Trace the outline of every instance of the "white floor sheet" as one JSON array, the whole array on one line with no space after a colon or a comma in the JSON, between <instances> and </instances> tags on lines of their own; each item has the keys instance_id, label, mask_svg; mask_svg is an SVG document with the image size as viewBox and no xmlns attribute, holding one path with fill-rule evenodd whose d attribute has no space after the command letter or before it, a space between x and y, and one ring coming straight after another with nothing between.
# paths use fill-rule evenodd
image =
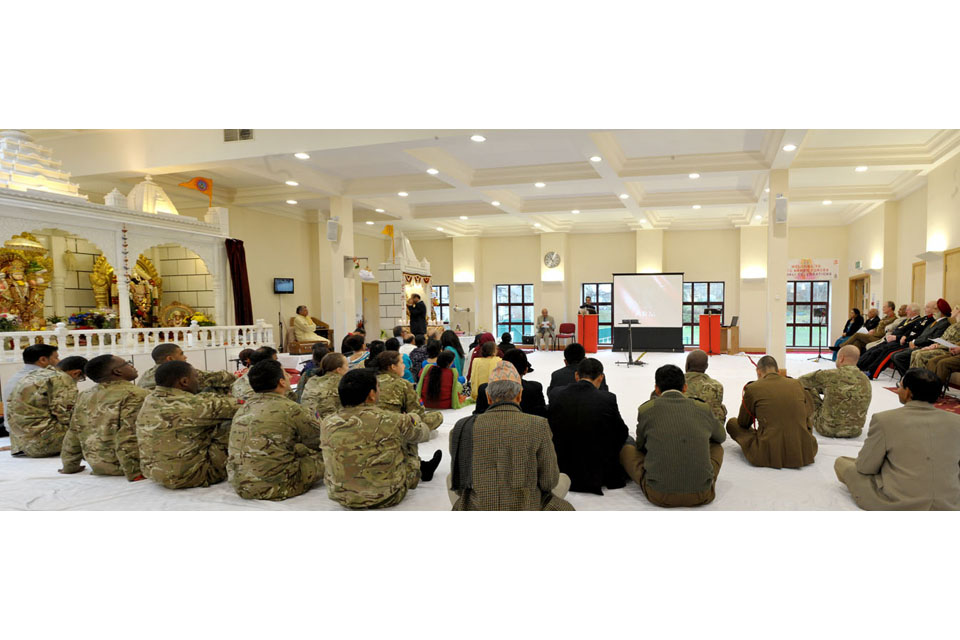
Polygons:
<instances>
[{"instance_id":1,"label":"white floor sheet","mask_svg":"<svg viewBox=\"0 0 960 640\"><path fill-rule=\"evenodd\" d=\"M210 487L171 491L147 480L129 484L124 478L93 476L88 470L70 476L58 474L59 458L36 459L12 458L7 450L0 454L0 509L67 510L345 510L329 499L321 483L302 496L280 502L242 500L226 482ZM867 429L856 439L834 439L818 436L819 448L815 463L800 470L754 468L746 462L737 444L728 438L723 445L726 454L717 485L717 499L700 510L851 510L857 508L845 487L836 480L832 464L839 455L857 456ZM682 368L686 354L646 354L647 367L630 367L614 364L625 355L604 351L596 356L603 362L610 390L617 395L621 412L633 435L636 424L636 410L653 389L655 368L671 362ZM438 447L443 450L443 459L433 481L420 483L394 510L450 510L445 484L449 470L448 435L456 420L473 412L472 407L444 412L444 421L431 441L420 445L421 458L429 458ZM745 356L711 356L708 373L723 383L728 415L737 415L743 384L755 378L755 368ZM622 490L605 490L605 496L577 493L566 496L577 510L659 510L647 502L638 486L632 483ZM551 371L563 366L562 352L532 353L529 360L535 371L527 376L548 386ZM899 407L897 395L883 388L893 385L887 373L874 383L870 414ZM793 378L815 369L833 367L832 361L810 362L807 355L790 355L786 366ZM0 438L0 446L9 445L9 438Z\"/></svg>"}]
</instances>

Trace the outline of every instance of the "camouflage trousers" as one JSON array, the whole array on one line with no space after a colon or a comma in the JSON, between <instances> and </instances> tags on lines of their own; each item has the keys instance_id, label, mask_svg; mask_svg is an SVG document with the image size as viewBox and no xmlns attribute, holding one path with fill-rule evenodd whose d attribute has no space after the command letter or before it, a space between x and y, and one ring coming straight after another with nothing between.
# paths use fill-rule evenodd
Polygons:
<instances>
[{"instance_id":1,"label":"camouflage trousers","mask_svg":"<svg viewBox=\"0 0 960 640\"><path fill-rule=\"evenodd\" d=\"M949 351L944 348L935 348L937 349L925 350L918 349L911 354L910 361L910 368L926 368L928 363L932 360L945 355L949 355Z\"/></svg>"},{"instance_id":2,"label":"camouflage trousers","mask_svg":"<svg viewBox=\"0 0 960 640\"><path fill-rule=\"evenodd\" d=\"M813 412L808 418L808 427L811 427L823 436L837 438L850 438L859 436L862 431L862 425L855 425L845 424L838 426L832 416L825 414L823 407L823 399L818 393L812 392L809 388L804 390L814 408Z\"/></svg>"},{"instance_id":3,"label":"camouflage trousers","mask_svg":"<svg viewBox=\"0 0 960 640\"><path fill-rule=\"evenodd\" d=\"M427 425L429 429L434 430L438 428L443 423L443 414L439 411L429 411L424 414L423 422Z\"/></svg>"},{"instance_id":4,"label":"camouflage trousers","mask_svg":"<svg viewBox=\"0 0 960 640\"><path fill-rule=\"evenodd\" d=\"M216 427L214 435L205 455L194 464L176 470L166 469L161 465L156 465L144 474L154 481L170 489L179 489L208 486L222 482L227 479L226 463L228 458L228 447L230 428L233 421L227 420Z\"/></svg>"},{"instance_id":5,"label":"camouflage trousers","mask_svg":"<svg viewBox=\"0 0 960 640\"><path fill-rule=\"evenodd\" d=\"M60 455L63 441L67 430L58 424L33 433L24 433L10 425L11 455L21 454L33 458L56 456Z\"/></svg>"},{"instance_id":6,"label":"camouflage trousers","mask_svg":"<svg viewBox=\"0 0 960 640\"><path fill-rule=\"evenodd\" d=\"M404 456L403 465L405 472L407 489L414 489L418 486L421 476L419 451L417 443L405 443L403 446Z\"/></svg>"},{"instance_id":7,"label":"camouflage trousers","mask_svg":"<svg viewBox=\"0 0 960 640\"><path fill-rule=\"evenodd\" d=\"M324 474L324 465L321 452L309 450L301 444L297 444L297 459L286 472L275 478L252 481L242 481L234 477L230 478L231 484L238 495L245 499L282 500L300 495L309 490ZM298 449L303 446L303 451Z\"/></svg>"}]
</instances>

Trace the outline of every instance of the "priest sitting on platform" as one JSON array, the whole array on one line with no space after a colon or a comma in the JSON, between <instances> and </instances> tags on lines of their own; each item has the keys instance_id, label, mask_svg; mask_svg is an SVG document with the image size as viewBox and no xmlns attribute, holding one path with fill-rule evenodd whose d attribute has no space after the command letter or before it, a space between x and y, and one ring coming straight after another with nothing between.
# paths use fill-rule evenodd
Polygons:
<instances>
[{"instance_id":1,"label":"priest sitting on platform","mask_svg":"<svg viewBox=\"0 0 960 640\"><path fill-rule=\"evenodd\" d=\"M295 341L300 343L311 342L321 342L329 344L329 340L316 334L317 325L313 322L305 305L300 305L297 308L293 323L294 335Z\"/></svg>"}]
</instances>

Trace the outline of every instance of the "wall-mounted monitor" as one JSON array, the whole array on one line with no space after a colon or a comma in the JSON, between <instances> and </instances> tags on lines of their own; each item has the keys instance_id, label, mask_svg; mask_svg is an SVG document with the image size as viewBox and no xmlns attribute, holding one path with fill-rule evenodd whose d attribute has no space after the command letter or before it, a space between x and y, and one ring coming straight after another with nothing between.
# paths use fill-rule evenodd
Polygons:
<instances>
[{"instance_id":1,"label":"wall-mounted monitor","mask_svg":"<svg viewBox=\"0 0 960 640\"><path fill-rule=\"evenodd\" d=\"M274 294L294 294L294 278L274 278Z\"/></svg>"}]
</instances>

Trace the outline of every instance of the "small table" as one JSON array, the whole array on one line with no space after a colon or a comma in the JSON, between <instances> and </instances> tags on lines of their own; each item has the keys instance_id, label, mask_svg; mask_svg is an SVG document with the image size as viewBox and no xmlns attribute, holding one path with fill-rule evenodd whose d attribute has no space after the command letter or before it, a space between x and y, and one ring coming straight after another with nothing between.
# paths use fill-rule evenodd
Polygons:
<instances>
[{"instance_id":1,"label":"small table","mask_svg":"<svg viewBox=\"0 0 960 640\"><path fill-rule=\"evenodd\" d=\"M735 354L740 352L739 343L739 326L728 326L720 328L720 353Z\"/></svg>"}]
</instances>

